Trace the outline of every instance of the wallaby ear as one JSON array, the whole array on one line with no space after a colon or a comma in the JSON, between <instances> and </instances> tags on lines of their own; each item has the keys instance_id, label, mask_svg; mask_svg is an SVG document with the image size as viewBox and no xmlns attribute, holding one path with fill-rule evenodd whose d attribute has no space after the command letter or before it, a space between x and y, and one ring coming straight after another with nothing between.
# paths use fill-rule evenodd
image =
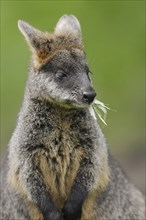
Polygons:
<instances>
[{"instance_id":1,"label":"wallaby ear","mask_svg":"<svg viewBox=\"0 0 146 220\"><path fill-rule=\"evenodd\" d=\"M25 22L21 20L19 20L18 23L18 27L21 32L24 36L29 46L34 49L40 49L38 48L39 46L39 39L42 34L42 32L33 27L26 22Z\"/></svg>"},{"instance_id":2,"label":"wallaby ear","mask_svg":"<svg viewBox=\"0 0 146 220\"><path fill-rule=\"evenodd\" d=\"M80 24L77 18L73 15L65 15L61 17L58 22L55 29L55 33L61 33L59 34L64 33L69 34L73 33L78 36L81 41L81 29Z\"/></svg>"}]
</instances>

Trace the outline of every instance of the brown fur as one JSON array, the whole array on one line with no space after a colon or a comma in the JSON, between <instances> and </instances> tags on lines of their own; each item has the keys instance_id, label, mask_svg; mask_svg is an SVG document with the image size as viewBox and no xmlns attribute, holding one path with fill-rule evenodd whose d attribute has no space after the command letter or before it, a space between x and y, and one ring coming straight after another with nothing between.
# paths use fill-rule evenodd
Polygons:
<instances>
[{"instance_id":1,"label":"brown fur","mask_svg":"<svg viewBox=\"0 0 146 220\"><path fill-rule=\"evenodd\" d=\"M38 208L34 203L30 202L28 202L28 206L30 218L33 220L44 220L43 216L39 209Z\"/></svg>"},{"instance_id":2,"label":"brown fur","mask_svg":"<svg viewBox=\"0 0 146 220\"><path fill-rule=\"evenodd\" d=\"M19 175L19 169L15 164L15 167L13 167L9 170L8 175L8 176L7 180L11 187L20 193L21 196L25 197L26 193L22 186L21 182L20 184Z\"/></svg>"},{"instance_id":3,"label":"brown fur","mask_svg":"<svg viewBox=\"0 0 146 220\"><path fill-rule=\"evenodd\" d=\"M82 215L81 220L95 220L95 215L96 215L94 210L95 205L95 201L98 195L98 193L100 194L101 192L105 190L106 186L108 185L109 179L109 170L107 166L106 168L104 168L101 172L99 176L99 180L97 184L94 186L92 191L91 191L83 204L82 211Z\"/></svg>"},{"instance_id":4,"label":"brown fur","mask_svg":"<svg viewBox=\"0 0 146 220\"><path fill-rule=\"evenodd\" d=\"M35 45L36 48L35 50L31 46L32 54L32 59L34 66L36 69L40 69L42 65L43 65L51 58L60 50L66 49L67 50L71 50L74 48L82 50L84 49L83 45L80 43L79 43L77 38L71 34L69 35L60 35L47 33L43 33L45 34L39 39L39 45ZM33 43L35 44L35 42Z\"/></svg>"},{"instance_id":5,"label":"brown fur","mask_svg":"<svg viewBox=\"0 0 146 220\"><path fill-rule=\"evenodd\" d=\"M38 154L39 159L40 163L40 167L42 174L44 178L44 181L48 187L51 194L52 198L57 206L62 209L65 202L66 201L72 185L77 173L77 171L80 165L80 162L84 156L83 148L79 148L69 152L65 147L62 152L63 156L64 157L62 157L58 155L57 157L56 152L52 152L52 157L54 161L54 165L50 160L48 163L48 154L47 156L42 154L43 153ZM58 162L56 166L55 164L55 160ZM71 157L75 159L72 160Z\"/></svg>"}]
</instances>

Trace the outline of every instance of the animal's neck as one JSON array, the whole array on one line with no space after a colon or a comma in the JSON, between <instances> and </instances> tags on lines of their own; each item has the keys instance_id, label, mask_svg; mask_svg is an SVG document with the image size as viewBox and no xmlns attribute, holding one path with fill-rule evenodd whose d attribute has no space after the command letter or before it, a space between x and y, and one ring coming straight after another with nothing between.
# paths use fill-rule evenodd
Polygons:
<instances>
[{"instance_id":1,"label":"animal's neck","mask_svg":"<svg viewBox=\"0 0 146 220\"><path fill-rule=\"evenodd\" d=\"M92 142L90 136L95 137L96 129L92 128L94 123L92 123L91 119L92 117L87 109L80 109L64 108L56 104L48 102L49 101L38 99L25 99L23 106L20 113L18 123L16 128L15 135L19 134L19 141L23 141L21 137L25 137L25 144L27 143L28 147L34 146L34 141L36 146L40 145L40 143L45 142L52 137L52 138L57 137L61 134L65 137L72 140L74 142L74 138L83 145L87 145L88 141L88 148Z\"/></svg>"},{"instance_id":2,"label":"animal's neck","mask_svg":"<svg viewBox=\"0 0 146 220\"><path fill-rule=\"evenodd\" d=\"M56 103L51 102L47 100L38 98L29 98L25 99L23 105L20 115L21 119L25 117L25 121L28 117L29 123L36 121L34 120L42 120L45 122L57 123L69 122L69 124L74 123L79 123L80 121L85 119L87 114L88 114L88 110L87 109L79 108L75 108L65 107Z\"/></svg>"}]
</instances>

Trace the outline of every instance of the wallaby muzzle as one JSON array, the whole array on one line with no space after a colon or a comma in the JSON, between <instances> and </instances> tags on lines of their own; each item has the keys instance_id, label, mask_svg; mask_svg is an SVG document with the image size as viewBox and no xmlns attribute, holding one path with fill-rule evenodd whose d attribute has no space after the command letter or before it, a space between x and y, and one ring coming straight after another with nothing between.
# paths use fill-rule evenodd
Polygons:
<instances>
[{"instance_id":1,"label":"wallaby muzzle","mask_svg":"<svg viewBox=\"0 0 146 220\"><path fill-rule=\"evenodd\" d=\"M91 89L87 91L84 91L83 94L83 102L90 104L91 104L96 96L96 92L92 89Z\"/></svg>"}]
</instances>

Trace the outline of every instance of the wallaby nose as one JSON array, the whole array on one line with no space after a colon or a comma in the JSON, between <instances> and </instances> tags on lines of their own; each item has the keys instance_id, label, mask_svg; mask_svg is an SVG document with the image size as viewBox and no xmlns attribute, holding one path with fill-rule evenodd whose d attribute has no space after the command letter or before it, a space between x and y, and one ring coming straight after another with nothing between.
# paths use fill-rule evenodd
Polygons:
<instances>
[{"instance_id":1,"label":"wallaby nose","mask_svg":"<svg viewBox=\"0 0 146 220\"><path fill-rule=\"evenodd\" d=\"M87 91L83 92L83 101L86 103L91 104L93 101L96 95L95 91L93 89L92 91L88 91L87 93Z\"/></svg>"}]
</instances>

